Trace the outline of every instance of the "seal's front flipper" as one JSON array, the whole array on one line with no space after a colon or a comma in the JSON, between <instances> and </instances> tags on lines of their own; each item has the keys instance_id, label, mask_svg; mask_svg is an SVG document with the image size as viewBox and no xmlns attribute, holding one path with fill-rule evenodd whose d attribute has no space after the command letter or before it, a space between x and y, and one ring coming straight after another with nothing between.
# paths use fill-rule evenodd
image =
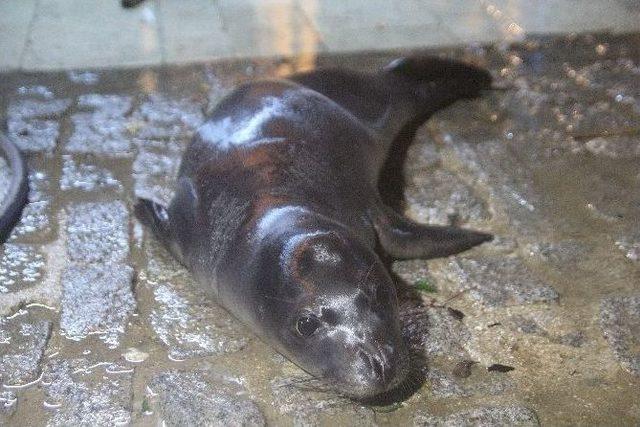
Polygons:
<instances>
[{"instance_id":1,"label":"seal's front flipper","mask_svg":"<svg viewBox=\"0 0 640 427\"><path fill-rule=\"evenodd\" d=\"M164 246L183 264L182 254L175 241L168 211L166 207L154 201L147 199L139 198L134 208L136 216L140 222L151 230L156 238L161 241Z\"/></svg>"},{"instance_id":2,"label":"seal's front flipper","mask_svg":"<svg viewBox=\"0 0 640 427\"><path fill-rule=\"evenodd\" d=\"M170 237L170 225L168 212L166 207L152 200L143 198L138 198L134 208L135 214L138 220L144 225L151 229L154 235L161 240L164 241Z\"/></svg>"},{"instance_id":3,"label":"seal's front flipper","mask_svg":"<svg viewBox=\"0 0 640 427\"><path fill-rule=\"evenodd\" d=\"M446 226L434 226L418 224L397 214L387 206L380 206L375 209L372 215L372 219L381 245L390 256L397 259L406 259L421 258L425 259L443 257L464 251L482 243L492 240L493 236L486 233Z\"/></svg>"}]
</instances>

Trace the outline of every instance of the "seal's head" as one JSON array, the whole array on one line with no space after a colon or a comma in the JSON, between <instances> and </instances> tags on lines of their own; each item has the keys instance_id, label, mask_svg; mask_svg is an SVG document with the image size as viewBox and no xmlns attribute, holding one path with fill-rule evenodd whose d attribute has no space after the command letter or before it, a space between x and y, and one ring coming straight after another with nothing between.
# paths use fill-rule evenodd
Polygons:
<instances>
[{"instance_id":1,"label":"seal's head","mask_svg":"<svg viewBox=\"0 0 640 427\"><path fill-rule=\"evenodd\" d=\"M261 286L263 306L257 308L260 323L268 329L265 334L276 347L291 360L307 372L323 380L344 394L359 400L369 400L395 388L403 382L408 372L407 351L400 330L397 299L395 287L384 266L373 252L349 236L335 231L312 231L290 235L278 245L277 258L271 256L267 262L278 262L278 273L267 279Z\"/></svg>"}]
</instances>

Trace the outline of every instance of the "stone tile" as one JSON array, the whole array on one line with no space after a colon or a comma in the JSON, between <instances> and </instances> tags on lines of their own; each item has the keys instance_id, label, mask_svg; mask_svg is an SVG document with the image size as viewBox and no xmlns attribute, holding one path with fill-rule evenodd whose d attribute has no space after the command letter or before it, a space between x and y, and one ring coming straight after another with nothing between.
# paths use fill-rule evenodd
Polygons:
<instances>
[{"instance_id":1,"label":"stone tile","mask_svg":"<svg viewBox=\"0 0 640 427\"><path fill-rule=\"evenodd\" d=\"M478 426L505 425L532 426L538 426L539 422L536 413L528 408L521 406L512 405L508 406L485 406L470 410L458 412L443 416L436 416L423 413L419 413L414 416L414 427L429 426L457 426L462 425L469 426L473 425Z\"/></svg>"},{"instance_id":2,"label":"stone tile","mask_svg":"<svg viewBox=\"0 0 640 427\"><path fill-rule=\"evenodd\" d=\"M637 137L627 136L614 136L612 137L598 137L588 140L584 145L586 150L597 156L602 156L614 159L631 159L640 157L640 142Z\"/></svg>"},{"instance_id":3,"label":"stone tile","mask_svg":"<svg viewBox=\"0 0 640 427\"><path fill-rule=\"evenodd\" d=\"M169 63L181 63L199 61L208 61L224 57L229 57L234 54L232 37L225 30L218 4L209 0L185 0L178 3L168 0L159 0L159 16L162 22L165 61Z\"/></svg>"},{"instance_id":4,"label":"stone tile","mask_svg":"<svg viewBox=\"0 0 640 427\"><path fill-rule=\"evenodd\" d=\"M23 62L22 67L29 70L46 70L70 68L94 68L118 66L136 66L157 64L161 63L161 54L155 3L149 2L135 10L126 10L120 7L120 2L104 2L97 0L44 0L39 3ZM100 16L100 25L96 26L95 16Z\"/></svg>"},{"instance_id":5,"label":"stone tile","mask_svg":"<svg viewBox=\"0 0 640 427\"><path fill-rule=\"evenodd\" d=\"M202 106L186 99L173 99L158 95L154 95L147 97L133 115L133 134L142 141L160 139L176 139L184 142L188 141L194 132L204 120Z\"/></svg>"},{"instance_id":6,"label":"stone tile","mask_svg":"<svg viewBox=\"0 0 640 427\"><path fill-rule=\"evenodd\" d=\"M8 424L11 420L11 416L16 412L18 398L15 392L11 391L0 391L0 422Z\"/></svg>"},{"instance_id":7,"label":"stone tile","mask_svg":"<svg viewBox=\"0 0 640 427\"><path fill-rule=\"evenodd\" d=\"M17 3L7 1L0 3L0 35L0 51L2 54L0 57L0 71L5 71L19 68L21 59L25 49L31 22L35 12L37 0L26 0Z\"/></svg>"},{"instance_id":8,"label":"stone tile","mask_svg":"<svg viewBox=\"0 0 640 427\"><path fill-rule=\"evenodd\" d=\"M21 150L28 152L51 152L56 146L60 132L60 120L71 104L71 100L44 100L24 99L10 104L7 110L7 128L9 136Z\"/></svg>"},{"instance_id":9,"label":"stone tile","mask_svg":"<svg viewBox=\"0 0 640 427\"><path fill-rule=\"evenodd\" d=\"M600 310L600 322L604 336L621 366L626 370L637 376L640 376L640 293L635 295L612 297L606 299L601 303Z\"/></svg>"},{"instance_id":10,"label":"stone tile","mask_svg":"<svg viewBox=\"0 0 640 427\"><path fill-rule=\"evenodd\" d=\"M273 407L281 414L291 416L293 425L341 425L345 424L359 426L371 426L376 425L374 412L369 407L361 406L356 403L333 394L314 390L313 379L304 373L287 377L276 377L270 382L271 390L273 394ZM300 383L309 386L300 388Z\"/></svg>"},{"instance_id":11,"label":"stone tile","mask_svg":"<svg viewBox=\"0 0 640 427\"><path fill-rule=\"evenodd\" d=\"M473 375L466 379L460 378L438 369L432 368L427 372L426 379L435 398L442 399L460 397L483 396L495 396L504 394L515 389L515 383L503 375L492 373L488 373L483 369L484 372ZM475 370L480 372L480 369Z\"/></svg>"},{"instance_id":12,"label":"stone tile","mask_svg":"<svg viewBox=\"0 0 640 427\"><path fill-rule=\"evenodd\" d=\"M28 314L19 314L10 318L0 318L0 383L8 385L21 385L29 383L35 380L39 377L42 368L41 363L51 330L51 321L37 320Z\"/></svg>"},{"instance_id":13,"label":"stone tile","mask_svg":"<svg viewBox=\"0 0 640 427\"><path fill-rule=\"evenodd\" d=\"M617 247L621 250L628 259L632 261L640 261L640 233L633 234L632 232L626 235L619 236L615 243Z\"/></svg>"},{"instance_id":14,"label":"stone tile","mask_svg":"<svg viewBox=\"0 0 640 427\"><path fill-rule=\"evenodd\" d=\"M476 195L473 189L467 185L457 176L445 170L438 169L436 170L424 170L412 173L405 191L405 198L407 205L406 214L413 219L425 223L443 225L477 223L491 219L486 203Z\"/></svg>"},{"instance_id":15,"label":"stone tile","mask_svg":"<svg viewBox=\"0 0 640 427\"><path fill-rule=\"evenodd\" d=\"M62 279L63 293L61 303L61 313L60 326L63 333L67 338L78 341L89 335L97 335L111 348L117 347L119 343L119 336L124 333L127 320L134 310L136 305L132 289L133 269L128 266L119 264L109 264L105 265L81 266L70 266L63 272Z\"/></svg>"},{"instance_id":16,"label":"stone tile","mask_svg":"<svg viewBox=\"0 0 640 427\"><path fill-rule=\"evenodd\" d=\"M123 425L131 423L133 370L116 373L110 373L109 368L105 369L104 363L92 364L86 359L53 359L47 364L42 383L47 404L57 408L46 425L55 426L82 425L92 426L103 425Z\"/></svg>"},{"instance_id":17,"label":"stone tile","mask_svg":"<svg viewBox=\"0 0 640 427\"><path fill-rule=\"evenodd\" d=\"M129 216L126 206L119 201L100 203L79 203L70 205L67 209L68 218L67 223L68 242L67 247L67 254L71 262L87 264L94 263L106 264L116 262L125 262L129 254Z\"/></svg>"},{"instance_id":18,"label":"stone tile","mask_svg":"<svg viewBox=\"0 0 640 427\"><path fill-rule=\"evenodd\" d=\"M101 114L99 112L87 113L75 113L71 117L74 130L66 144L65 151L72 153L89 153L110 156L126 156L130 154L131 148L131 143L130 138L127 134L127 120L122 117L113 117Z\"/></svg>"},{"instance_id":19,"label":"stone tile","mask_svg":"<svg viewBox=\"0 0 640 427\"><path fill-rule=\"evenodd\" d=\"M188 298L186 292L179 292L168 284L160 284L153 289L154 307L149 316L149 322L158 339L168 348L170 359L179 360L203 356L219 355L239 351L246 346L247 340L233 329L237 321L229 316L227 312L213 302L201 296Z\"/></svg>"},{"instance_id":20,"label":"stone tile","mask_svg":"<svg viewBox=\"0 0 640 427\"><path fill-rule=\"evenodd\" d=\"M42 280L45 273L45 259L42 253L34 246L23 244L5 243L0 248L0 294L4 294L37 286Z\"/></svg>"},{"instance_id":21,"label":"stone tile","mask_svg":"<svg viewBox=\"0 0 640 427\"><path fill-rule=\"evenodd\" d=\"M50 187L51 181L51 172L33 167L29 175L29 182L30 188L29 192L28 203L24 209L20 220L12 232L10 237L10 241L21 242L25 241L32 242L41 242L49 237L52 231L52 225L55 221L51 207L53 199L52 192Z\"/></svg>"},{"instance_id":22,"label":"stone tile","mask_svg":"<svg viewBox=\"0 0 640 427\"><path fill-rule=\"evenodd\" d=\"M247 391L242 385L242 380L226 376L216 375L209 372L177 372L173 371L160 374L154 377L147 386L153 393L153 401L157 403L162 424L167 426L200 425L223 426L265 426L266 422L259 408L247 395Z\"/></svg>"},{"instance_id":23,"label":"stone tile","mask_svg":"<svg viewBox=\"0 0 640 427\"><path fill-rule=\"evenodd\" d=\"M190 274L163 248L156 241L147 242L145 249L148 261L147 267L139 276L141 283L145 283L152 294L153 306L148 316L151 328L158 339L168 350L170 359L185 359L206 356L212 356L235 352L241 350L247 345L248 339L243 334L244 330L231 315L203 293Z\"/></svg>"},{"instance_id":24,"label":"stone tile","mask_svg":"<svg viewBox=\"0 0 640 427\"><path fill-rule=\"evenodd\" d=\"M169 203L172 198L174 191L175 179L178 171L180 155L177 152L172 155L167 155L141 150L133 163L134 191L136 197L147 198Z\"/></svg>"},{"instance_id":25,"label":"stone tile","mask_svg":"<svg viewBox=\"0 0 640 427\"><path fill-rule=\"evenodd\" d=\"M75 191L90 192L98 190L102 191L107 190L122 192L123 188L122 183L115 178L112 172L107 169L98 167L93 164L83 163L74 161L73 157L69 155L62 155L63 164L62 169L62 176L60 180L60 189L63 191Z\"/></svg>"},{"instance_id":26,"label":"stone tile","mask_svg":"<svg viewBox=\"0 0 640 427\"><path fill-rule=\"evenodd\" d=\"M501 256L483 256L479 257L451 257L446 260L439 260L432 262L431 275L436 278L438 285L448 283L452 284L457 290L467 290L472 298L492 307L537 303L547 303L556 301L559 296L552 286L539 278L518 258Z\"/></svg>"}]
</instances>

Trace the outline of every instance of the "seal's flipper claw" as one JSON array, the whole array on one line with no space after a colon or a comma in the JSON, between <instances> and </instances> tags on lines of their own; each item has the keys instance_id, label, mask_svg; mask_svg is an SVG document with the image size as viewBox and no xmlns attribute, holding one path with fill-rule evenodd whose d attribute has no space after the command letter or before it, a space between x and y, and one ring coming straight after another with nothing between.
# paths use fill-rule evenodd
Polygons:
<instances>
[{"instance_id":1,"label":"seal's flipper claw","mask_svg":"<svg viewBox=\"0 0 640 427\"><path fill-rule=\"evenodd\" d=\"M168 237L169 227L169 217L167 208L160 204L149 199L139 198L134 208L135 214L139 221L151 229L156 236L164 241Z\"/></svg>"},{"instance_id":2,"label":"seal's flipper claw","mask_svg":"<svg viewBox=\"0 0 640 427\"><path fill-rule=\"evenodd\" d=\"M444 226L435 226L418 224L399 215L388 207L384 206L376 209L372 219L381 245L390 256L397 259L407 259L420 258L427 259L447 256L467 250L482 243L492 240L493 235L477 231L461 229L456 227Z\"/></svg>"}]
</instances>

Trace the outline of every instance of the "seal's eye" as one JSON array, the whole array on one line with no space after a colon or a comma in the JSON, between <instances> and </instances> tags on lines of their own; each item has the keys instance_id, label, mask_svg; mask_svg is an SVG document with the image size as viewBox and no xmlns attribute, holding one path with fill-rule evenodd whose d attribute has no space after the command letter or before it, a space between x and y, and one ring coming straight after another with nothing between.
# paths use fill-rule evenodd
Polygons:
<instances>
[{"instance_id":1,"label":"seal's eye","mask_svg":"<svg viewBox=\"0 0 640 427\"><path fill-rule=\"evenodd\" d=\"M301 335L307 337L311 336L320 326L320 321L314 316L303 316L298 319L296 325L297 332Z\"/></svg>"}]
</instances>

